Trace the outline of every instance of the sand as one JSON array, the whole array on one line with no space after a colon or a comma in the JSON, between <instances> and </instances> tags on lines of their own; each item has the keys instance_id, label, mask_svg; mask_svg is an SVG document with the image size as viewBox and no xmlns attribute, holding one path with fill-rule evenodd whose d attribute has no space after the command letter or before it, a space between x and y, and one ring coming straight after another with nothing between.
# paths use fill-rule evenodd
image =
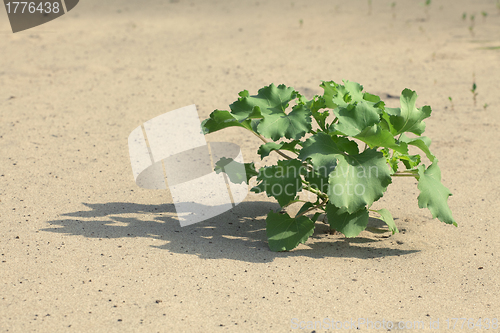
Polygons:
<instances>
[{"instance_id":1,"label":"sand","mask_svg":"<svg viewBox=\"0 0 500 333\"><path fill-rule=\"evenodd\" d=\"M0 305L0 332L252 332L327 331L331 321L354 321L364 330L363 318L385 332L389 323L419 330L443 331L455 322L450 318L470 318L476 324L499 316L500 296L500 238L497 226L500 204L498 135L500 119L500 12L494 0L434 0L427 9L420 1L374 1L370 8L367 1L236 1L226 0L188 1L82 1L69 14L44 25L13 35L4 10L0 10ZM393 107L404 87L418 92L417 106L431 105L433 112L427 123L426 135L433 139L432 150L438 158L444 183L454 195L448 200L459 228L442 223L417 206L418 191L413 179L396 179L384 197L373 206L390 209L401 232L393 236L364 232L355 240L328 234L326 226L320 222L309 242L288 253L275 253L268 250L265 232L265 214L279 205L271 198L251 193L237 208L204 222L180 228L169 191L141 189L134 183L126 140L133 129L155 116L194 103L202 120L214 109L227 109L242 89L253 93L269 83L290 85L309 97L320 92L320 80L359 81L369 92L380 95ZM263 165L256 153L259 140L235 128L208 135L206 140L239 143L245 159ZM470 90L474 79L478 86L476 106ZM476 15L471 32L470 14ZM355 331L344 324L342 331Z\"/></svg>"}]
</instances>

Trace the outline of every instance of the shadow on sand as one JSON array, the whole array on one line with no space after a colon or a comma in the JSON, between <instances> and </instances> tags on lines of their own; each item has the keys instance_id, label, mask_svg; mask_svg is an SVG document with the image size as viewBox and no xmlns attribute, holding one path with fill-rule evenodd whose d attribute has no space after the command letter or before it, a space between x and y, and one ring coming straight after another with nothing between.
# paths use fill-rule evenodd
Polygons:
<instances>
[{"instance_id":1,"label":"shadow on sand","mask_svg":"<svg viewBox=\"0 0 500 333\"><path fill-rule=\"evenodd\" d=\"M392 244L385 239L375 239L359 237L349 239L341 235L330 235L326 224L318 221L314 234L306 245L289 252L271 252L267 245L265 227L265 216L270 211L280 209L277 204L269 202L244 202L222 214L199 223L181 228L173 204L149 205L119 202L101 204L82 203L91 210L73 212L62 215L65 219L49 221L52 227L42 229L42 231L96 238L128 238L145 237L166 241L163 245L153 247L167 250L174 253L193 254L203 258L218 259L222 258L261 263L269 262L278 257L307 256L313 258L333 257L366 259L393 256L399 256L416 252L416 250L404 250L382 246Z\"/></svg>"}]
</instances>

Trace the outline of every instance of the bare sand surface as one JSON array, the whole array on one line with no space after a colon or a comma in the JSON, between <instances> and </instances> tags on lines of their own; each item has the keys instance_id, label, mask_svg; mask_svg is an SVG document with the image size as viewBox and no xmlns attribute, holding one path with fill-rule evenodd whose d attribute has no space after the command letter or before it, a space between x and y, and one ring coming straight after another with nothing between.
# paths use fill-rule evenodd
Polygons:
<instances>
[{"instance_id":1,"label":"bare sand surface","mask_svg":"<svg viewBox=\"0 0 500 333\"><path fill-rule=\"evenodd\" d=\"M69 14L44 25L13 35L5 11L0 11L0 332L248 332L331 331L311 323L326 318L344 322L364 318L376 322L402 323L409 328L423 322L417 331L430 331L430 323L439 319L439 331L444 331L454 318L480 319L500 317L500 240L498 224L500 201L499 145L500 101L500 11L494 0L435 0L426 8L421 1L372 1L321 1L233 1L229 0L113 1L82 0ZM141 189L134 184L126 140L133 129L149 119L182 106L196 104L202 120L214 109L226 109L244 88L253 93L269 83L289 85L309 96L321 92L320 81L344 79L362 83L367 91L381 95L393 107L404 87L418 92L417 106L431 105L433 112L427 123L426 135L433 139L432 149L439 159L444 184L455 194L448 200L459 228L432 219L429 211L418 209L416 181L396 178L384 197L373 206L390 209L401 232L391 237L364 232L355 240L329 234L325 225L319 222L313 238L290 253L275 253L268 250L265 232L265 214L279 205L264 195L249 194L244 202L232 210L205 222L180 228L169 192ZM246 161L261 163L256 152L260 142L237 128L208 135L207 140L239 143ZM470 92L474 77L477 84L477 105Z\"/></svg>"}]
</instances>

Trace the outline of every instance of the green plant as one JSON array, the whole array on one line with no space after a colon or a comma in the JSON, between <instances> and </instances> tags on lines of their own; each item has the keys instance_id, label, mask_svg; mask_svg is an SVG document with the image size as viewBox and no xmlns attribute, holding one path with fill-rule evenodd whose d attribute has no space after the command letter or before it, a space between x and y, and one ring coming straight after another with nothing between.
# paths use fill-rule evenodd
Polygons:
<instances>
[{"instance_id":1,"label":"green plant","mask_svg":"<svg viewBox=\"0 0 500 333\"><path fill-rule=\"evenodd\" d=\"M473 95L474 106L476 106L477 102L477 97L478 93L476 92L477 88L477 86L475 82L473 82L472 89L470 90Z\"/></svg>"},{"instance_id":2,"label":"green plant","mask_svg":"<svg viewBox=\"0 0 500 333\"><path fill-rule=\"evenodd\" d=\"M486 110L489 105L486 103L483 105L484 110Z\"/></svg>"},{"instance_id":3,"label":"green plant","mask_svg":"<svg viewBox=\"0 0 500 333\"><path fill-rule=\"evenodd\" d=\"M451 110L454 110L454 104L451 96L448 97L448 98L451 104Z\"/></svg>"},{"instance_id":4,"label":"green plant","mask_svg":"<svg viewBox=\"0 0 500 333\"><path fill-rule=\"evenodd\" d=\"M396 2L392 2L390 6L391 6L392 14L393 18L397 17L396 16L396 12L395 10L396 4Z\"/></svg>"},{"instance_id":5,"label":"green plant","mask_svg":"<svg viewBox=\"0 0 500 333\"><path fill-rule=\"evenodd\" d=\"M355 237L367 227L370 211L387 224L392 233L399 232L389 211L385 209L371 210L372 204L381 198L394 177L414 177L418 182L418 204L420 208L428 208L434 217L446 223L457 226L447 202L451 193L441 182L441 174L436 158L429 149L431 141L422 135L425 129L424 119L431 115L430 106L416 107L417 93L408 89L402 91L399 108L388 108L378 96L363 92L363 87L357 83L345 81L341 85L329 80L320 85L324 93L309 100L290 87L270 85L259 90L257 95L252 96L245 90L239 93L239 99L230 105L230 111L216 110L201 124L205 135L225 128L235 126L244 128L264 142L257 151L262 160L274 151L282 158L274 165L261 167L257 172L253 162L233 167L239 163L224 157L216 163L215 172L225 172L231 181L236 183L249 182L252 177L257 177L257 184L251 191L258 193L265 192L276 199L283 210L289 206L297 203L302 205L294 217L283 211L279 213L269 212L266 219L266 226L269 248L274 251L288 251L303 243L313 234L315 223L321 215L325 213L331 229L341 232L347 237ZM419 154L410 155L409 146L418 147L431 163L427 168L423 165ZM312 196L312 200L302 200L307 193Z\"/></svg>"},{"instance_id":6,"label":"green plant","mask_svg":"<svg viewBox=\"0 0 500 333\"><path fill-rule=\"evenodd\" d=\"M462 15L462 20L464 20L465 21L467 17L467 14L464 12Z\"/></svg>"}]
</instances>

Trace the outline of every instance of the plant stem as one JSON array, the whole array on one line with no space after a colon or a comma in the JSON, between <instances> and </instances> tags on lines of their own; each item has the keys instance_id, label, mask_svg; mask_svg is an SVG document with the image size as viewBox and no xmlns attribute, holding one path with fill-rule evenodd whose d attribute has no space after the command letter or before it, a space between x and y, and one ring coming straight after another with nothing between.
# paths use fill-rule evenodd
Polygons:
<instances>
[{"instance_id":1,"label":"plant stem","mask_svg":"<svg viewBox=\"0 0 500 333\"><path fill-rule=\"evenodd\" d=\"M319 197L324 200L328 200L328 196L322 192L311 187L309 183L304 180L301 179L302 183L307 186L303 186L303 188L315 194Z\"/></svg>"},{"instance_id":2,"label":"plant stem","mask_svg":"<svg viewBox=\"0 0 500 333\"><path fill-rule=\"evenodd\" d=\"M396 173L391 176L396 177L413 177L418 178L418 175L416 174L408 174Z\"/></svg>"},{"instance_id":3,"label":"plant stem","mask_svg":"<svg viewBox=\"0 0 500 333\"><path fill-rule=\"evenodd\" d=\"M276 150L274 151L283 157L289 160L293 158L283 153L279 150ZM255 133L257 132L251 131L254 135L255 135L265 143L269 143L268 142L262 135Z\"/></svg>"},{"instance_id":4,"label":"plant stem","mask_svg":"<svg viewBox=\"0 0 500 333\"><path fill-rule=\"evenodd\" d=\"M396 172L391 176L402 177L414 177L418 179L419 176L418 171L419 170L408 170L404 171L400 171Z\"/></svg>"},{"instance_id":5,"label":"plant stem","mask_svg":"<svg viewBox=\"0 0 500 333\"><path fill-rule=\"evenodd\" d=\"M310 208L303 212L295 216L295 218L297 218L307 213L320 207L325 206L327 202L326 201L324 202L319 204L315 206Z\"/></svg>"}]
</instances>

